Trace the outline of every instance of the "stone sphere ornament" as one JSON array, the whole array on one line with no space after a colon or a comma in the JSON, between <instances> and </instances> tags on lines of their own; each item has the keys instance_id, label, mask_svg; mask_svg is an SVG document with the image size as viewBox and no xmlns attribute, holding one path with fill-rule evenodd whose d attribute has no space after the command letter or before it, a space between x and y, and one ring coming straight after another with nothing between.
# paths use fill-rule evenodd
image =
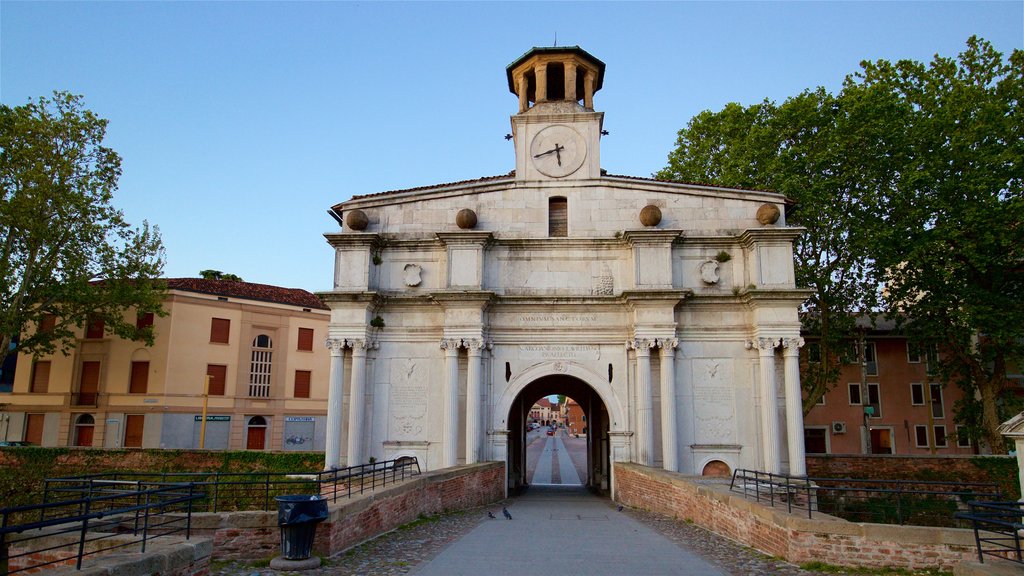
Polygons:
<instances>
[{"instance_id":1,"label":"stone sphere ornament","mask_svg":"<svg viewBox=\"0 0 1024 576\"><path fill-rule=\"evenodd\" d=\"M776 205L772 204L764 204L757 209L756 218L761 225L771 225L776 223L779 219L781 215L780 211Z\"/></svg>"},{"instance_id":2,"label":"stone sphere ornament","mask_svg":"<svg viewBox=\"0 0 1024 576\"><path fill-rule=\"evenodd\" d=\"M661 222L662 216L661 209L654 205L647 205L640 211L640 221L645 226L651 227L656 226Z\"/></svg>"},{"instance_id":3,"label":"stone sphere ornament","mask_svg":"<svg viewBox=\"0 0 1024 576\"><path fill-rule=\"evenodd\" d=\"M349 228L356 231L362 231L367 228L369 221L366 213L361 210L356 209L348 212L345 221Z\"/></svg>"},{"instance_id":4,"label":"stone sphere ornament","mask_svg":"<svg viewBox=\"0 0 1024 576\"><path fill-rule=\"evenodd\" d=\"M456 223L460 229L474 229L477 223L477 214L471 209L466 208L459 211L456 216Z\"/></svg>"}]
</instances>

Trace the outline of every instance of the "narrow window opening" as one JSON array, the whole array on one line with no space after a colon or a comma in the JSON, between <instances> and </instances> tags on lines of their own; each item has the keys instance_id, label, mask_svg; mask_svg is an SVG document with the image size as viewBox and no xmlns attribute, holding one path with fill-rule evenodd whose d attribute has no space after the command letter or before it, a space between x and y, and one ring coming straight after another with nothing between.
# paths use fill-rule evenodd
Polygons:
<instances>
[{"instance_id":1,"label":"narrow window opening","mask_svg":"<svg viewBox=\"0 0 1024 576\"><path fill-rule=\"evenodd\" d=\"M552 101L565 100L565 76L564 65L560 63L549 63L546 68L547 70L547 100Z\"/></svg>"},{"instance_id":2,"label":"narrow window opening","mask_svg":"<svg viewBox=\"0 0 1024 576\"><path fill-rule=\"evenodd\" d=\"M564 197L553 197L549 199L549 237L568 237L567 218L567 199Z\"/></svg>"}]
</instances>

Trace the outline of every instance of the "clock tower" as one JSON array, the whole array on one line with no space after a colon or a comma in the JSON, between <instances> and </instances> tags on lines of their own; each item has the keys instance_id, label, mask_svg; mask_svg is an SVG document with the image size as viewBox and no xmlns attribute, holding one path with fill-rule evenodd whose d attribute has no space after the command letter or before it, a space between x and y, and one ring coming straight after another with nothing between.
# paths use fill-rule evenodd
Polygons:
<instances>
[{"instance_id":1,"label":"clock tower","mask_svg":"<svg viewBox=\"0 0 1024 576\"><path fill-rule=\"evenodd\" d=\"M580 48L574 47L535 47L507 67L508 89L519 97L519 111L511 119L516 155L516 180L567 180L596 179L600 177L600 140L604 114L593 110L593 95L602 87L605 64Z\"/></svg>"}]
</instances>

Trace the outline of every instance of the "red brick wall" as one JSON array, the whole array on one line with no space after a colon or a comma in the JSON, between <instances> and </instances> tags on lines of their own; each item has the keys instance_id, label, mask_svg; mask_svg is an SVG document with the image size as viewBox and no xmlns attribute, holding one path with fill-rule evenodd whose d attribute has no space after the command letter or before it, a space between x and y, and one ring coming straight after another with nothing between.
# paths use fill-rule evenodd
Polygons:
<instances>
[{"instance_id":1,"label":"red brick wall","mask_svg":"<svg viewBox=\"0 0 1024 576\"><path fill-rule=\"evenodd\" d=\"M505 472L503 463L493 462L428 472L405 482L329 504L329 519L317 527L313 552L323 555L336 554L375 536L417 519L421 514L428 515L480 506L502 499L505 494ZM211 536L214 541L214 559L259 559L276 557L280 552L280 533L276 512L236 512L238 513L193 514L193 533Z\"/></svg>"},{"instance_id":2,"label":"red brick wall","mask_svg":"<svg viewBox=\"0 0 1024 576\"><path fill-rule=\"evenodd\" d=\"M626 463L615 463L614 468L614 496L617 501L633 507L645 508L667 516L689 521L766 553L796 563L819 561L837 565L876 567L888 566L915 569L931 567L950 570L962 561L975 558L974 538L971 530L852 523L817 513L814 519L808 519L805 514L787 514L784 509L773 509L728 492L728 485L696 484L677 474Z\"/></svg>"},{"instance_id":3,"label":"red brick wall","mask_svg":"<svg viewBox=\"0 0 1024 576\"><path fill-rule=\"evenodd\" d=\"M830 456L806 456L808 476L899 479L946 479L965 482L995 482L1000 480L991 478L986 471L972 463L974 456L960 457L953 456L845 455L834 455ZM1013 458L1008 456L992 458Z\"/></svg>"}]
</instances>

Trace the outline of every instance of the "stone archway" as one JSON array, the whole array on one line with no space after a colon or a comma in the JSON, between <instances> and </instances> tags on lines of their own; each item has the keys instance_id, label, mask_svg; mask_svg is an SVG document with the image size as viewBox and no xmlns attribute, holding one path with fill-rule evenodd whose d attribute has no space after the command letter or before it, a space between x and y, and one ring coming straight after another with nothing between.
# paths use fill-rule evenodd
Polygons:
<instances>
[{"instance_id":1,"label":"stone archway","mask_svg":"<svg viewBox=\"0 0 1024 576\"><path fill-rule=\"evenodd\" d=\"M575 400L584 411L588 424L587 445L586 486L597 491L609 491L611 484L611 439L609 433L622 427L624 423L621 407L609 386L584 367L564 362L552 362L531 367L510 382L499 398L493 413L494 425L492 429L504 431L507 439L504 453L493 455L506 460L509 491L516 491L527 486L526 437L526 422L531 405L544 396L562 394Z\"/></svg>"}]
</instances>

